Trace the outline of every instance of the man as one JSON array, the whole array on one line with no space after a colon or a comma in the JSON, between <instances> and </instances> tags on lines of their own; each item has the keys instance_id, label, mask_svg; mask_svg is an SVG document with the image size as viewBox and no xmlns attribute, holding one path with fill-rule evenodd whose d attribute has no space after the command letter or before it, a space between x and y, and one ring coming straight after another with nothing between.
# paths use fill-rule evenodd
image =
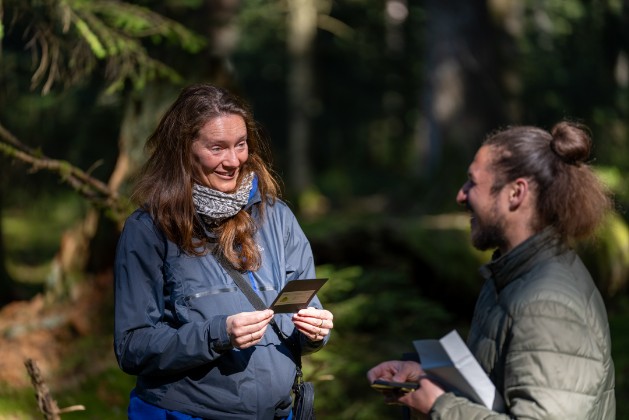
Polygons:
<instances>
[{"instance_id":1,"label":"man","mask_svg":"<svg viewBox=\"0 0 629 420\"><path fill-rule=\"evenodd\" d=\"M370 382L379 379L420 383L416 391L387 397L388 401L406 405L416 414L423 414L432 419L478 419L501 418L552 419L615 419L614 373L609 327L604 303L590 275L580 259L568 246L572 241L591 236L612 207L610 195L586 162L591 151L591 141L584 126L561 121L549 132L529 126L509 128L489 136L478 151L469 169L469 179L458 192L457 201L471 212L471 240L477 249L496 249L491 262L480 269L485 281L478 298L467 343L470 349L505 400L506 413L498 413L445 390L426 376L419 363L406 361L386 361L371 369L367 375Z\"/></svg>"}]
</instances>

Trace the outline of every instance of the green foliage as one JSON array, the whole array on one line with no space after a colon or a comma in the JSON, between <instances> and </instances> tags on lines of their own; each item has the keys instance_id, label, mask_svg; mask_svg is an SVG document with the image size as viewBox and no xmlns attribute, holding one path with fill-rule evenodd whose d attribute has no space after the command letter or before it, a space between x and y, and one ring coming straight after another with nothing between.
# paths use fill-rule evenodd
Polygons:
<instances>
[{"instance_id":1,"label":"green foliage","mask_svg":"<svg viewBox=\"0 0 629 420\"><path fill-rule=\"evenodd\" d=\"M490 260L492 251L479 251L471 246L469 230L469 215L462 213L459 214L447 214L436 216L426 216L419 218L415 221L405 221L407 229L414 233L408 236L409 245L415 255L422 258L434 271L437 278L443 279L446 283L441 286L452 288L453 293L456 289L464 289L467 294L478 290L480 277L476 273L476 268ZM456 284L447 284L447 280L456 281ZM452 264L444 264L443 261L452 261Z\"/></svg>"},{"instance_id":2,"label":"green foliage","mask_svg":"<svg viewBox=\"0 0 629 420\"><path fill-rule=\"evenodd\" d=\"M237 21L240 28L244 29L244 35L239 47L244 51L249 51L253 52L258 51L266 45L282 41L285 39L285 28L286 6L278 1L256 0L248 0L237 17ZM248 31L247 28L256 28L256 30Z\"/></svg>"},{"instance_id":3,"label":"green foliage","mask_svg":"<svg viewBox=\"0 0 629 420\"><path fill-rule=\"evenodd\" d=\"M313 246L317 260L344 266L362 266L369 274L373 270L390 269L414 284L418 291L431 299L442 300L449 304L448 309L460 315L470 313L482 281L477 267L489 260L491 253L473 250L469 238L469 217L463 213L434 216L386 217L379 215L354 214L348 212L305 223L303 227Z\"/></svg>"},{"instance_id":4,"label":"green foliage","mask_svg":"<svg viewBox=\"0 0 629 420\"><path fill-rule=\"evenodd\" d=\"M304 373L307 380L315 381L317 414L323 418L366 419L386 418L400 414L400 408L384 405L381 396L370 388L366 376L367 370L383 360L402 357L403 353L412 351L412 339L437 336L447 330L452 318L441 306L424 299L417 293L415 285L403 273L392 270L373 270L355 266L340 268L331 265L317 266L317 276L330 278L318 295L324 306L334 314L334 326L330 341L324 350L304 358Z\"/></svg>"},{"instance_id":5,"label":"green foliage","mask_svg":"<svg viewBox=\"0 0 629 420\"><path fill-rule=\"evenodd\" d=\"M88 376L81 381L69 382L61 386L52 385L47 381L48 386L52 395L56 400L60 408L76 405L83 405L86 410L72 412L62 415L63 419L101 420L106 419L125 419L129 400L128 396L135 383L135 379L119 370L116 366L112 366L99 373ZM43 418L43 414L38 410L34 389L17 389L4 385L0 389L0 418L16 420L29 420ZM89 351L94 351L98 348L90 348Z\"/></svg>"},{"instance_id":6,"label":"green foliage","mask_svg":"<svg viewBox=\"0 0 629 420\"><path fill-rule=\"evenodd\" d=\"M81 385L59 393L58 403L61 408L79 404L86 406L86 410L64 415L63 418L70 420L74 418L79 419L91 420L114 419L123 419L127 417L127 409L129 401L129 394L135 383L135 378L124 373L115 365L104 371L88 378Z\"/></svg>"},{"instance_id":7,"label":"green foliage","mask_svg":"<svg viewBox=\"0 0 629 420\"><path fill-rule=\"evenodd\" d=\"M617 214L611 214L606 220L594 241L578 245L579 253L590 270L597 285L607 299L618 296L629 288L629 227L626 221Z\"/></svg>"},{"instance_id":8,"label":"green foliage","mask_svg":"<svg viewBox=\"0 0 629 420\"><path fill-rule=\"evenodd\" d=\"M22 207L13 206L3 214L4 244L8 270L17 283L34 284L43 284L48 274L50 262L58 250L63 232L72 227L86 212L86 202L70 191L56 196L42 194L38 198L36 204ZM25 202L29 198L18 194L13 197L18 202Z\"/></svg>"},{"instance_id":9,"label":"green foliage","mask_svg":"<svg viewBox=\"0 0 629 420\"><path fill-rule=\"evenodd\" d=\"M629 204L629 179L624 175L619 167L611 166L600 166L596 168L598 174L602 181L614 194L615 200L619 203L625 203Z\"/></svg>"},{"instance_id":10,"label":"green foliage","mask_svg":"<svg viewBox=\"0 0 629 420\"><path fill-rule=\"evenodd\" d=\"M19 420L31 420L37 418L41 418L41 414L38 413L34 391L30 389L15 389L7 385L0 386L0 418L3 418Z\"/></svg>"},{"instance_id":11,"label":"green foliage","mask_svg":"<svg viewBox=\"0 0 629 420\"><path fill-rule=\"evenodd\" d=\"M27 45L38 58L38 67L33 76L33 86L43 83L42 92L47 94L54 84L60 82L67 86L81 83L94 72L101 61L109 84L108 93L122 89L128 82L136 90L142 90L147 83L158 78L165 78L174 83L182 81L182 77L170 66L150 56L143 40L153 44L165 42L191 53L199 52L205 45L205 39L189 30L183 25L141 6L129 2L106 0L57 0L37 1L7 0L4 5L7 14L13 17L17 27L24 26L24 35L30 39Z\"/></svg>"},{"instance_id":12,"label":"green foliage","mask_svg":"<svg viewBox=\"0 0 629 420\"><path fill-rule=\"evenodd\" d=\"M627 15L618 1L610 2L588 2L580 0L552 0L540 6L539 2L529 1L523 3L523 13L519 22L523 31L514 34L512 41L517 47L511 51L511 62L520 86L515 93L515 99L523 113L514 117L519 120L548 128L562 118L576 119L585 123L592 129L598 164L606 163L617 167L623 172L629 171L629 157L626 152L628 139L627 133L629 86L621 80L628 75L619 76L627 53Z\"/></svg>"}]
</instances>

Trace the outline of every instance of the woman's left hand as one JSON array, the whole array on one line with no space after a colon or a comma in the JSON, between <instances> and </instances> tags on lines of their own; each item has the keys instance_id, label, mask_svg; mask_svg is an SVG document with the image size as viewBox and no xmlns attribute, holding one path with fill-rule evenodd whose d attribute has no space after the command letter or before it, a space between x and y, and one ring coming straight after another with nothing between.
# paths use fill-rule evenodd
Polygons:
<instances>
[{"instance_id":1,"label":"woman's left hand","mask_svg":"<svg viewBox=\"0 0 629 420\"><path fill-rule=\"evenodd\" d=\"M310 307L300 310L298 313L294 314L292 319L297 329L303 333L310 341L321 341L328 335L333 327L333 314L326 310Z\"/></svg>"}]
</instances>

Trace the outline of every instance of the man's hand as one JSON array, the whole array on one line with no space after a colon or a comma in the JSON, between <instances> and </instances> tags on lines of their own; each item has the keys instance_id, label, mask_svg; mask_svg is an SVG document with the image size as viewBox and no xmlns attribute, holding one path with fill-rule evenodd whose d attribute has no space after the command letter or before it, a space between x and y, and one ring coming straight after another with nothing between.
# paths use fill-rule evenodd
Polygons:
<instances>
[{"instance_id":1,"label":"man's hand","mask_svg":"<svg viewBox=\"0 0 629 420\"><path fill-rule=\"evenodd\" d=\"M381 379L399 382L416 382L420 384L417 390L406 393L398 392L390 392L384 393L386 403L393 404L403 404L421 413L426 414L429 412L437 398L445 392L441 387L428 378L419 363L411 361L388 361L380 364L369 370L367 374L368 380L372 383L377 379Z\"/></svg>"}]
</instances>

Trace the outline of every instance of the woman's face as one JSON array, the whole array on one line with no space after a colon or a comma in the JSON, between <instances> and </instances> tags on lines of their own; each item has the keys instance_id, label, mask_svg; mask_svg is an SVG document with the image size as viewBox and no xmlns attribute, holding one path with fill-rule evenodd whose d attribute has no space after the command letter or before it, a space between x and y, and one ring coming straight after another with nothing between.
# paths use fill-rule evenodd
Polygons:
<instances>
[{"instance_id":1,"label":"woman's face","mask_svg":"<svg viewBox=\"0 0 629 420\"><path fill-rule=\"evenodd\" d=\"M247 132L244 119L239 114L226 114L212 119L202 127L197 138L192 145L192 153L202 171L202 182L208 187L226 193L235 191L237 187L237 179L243 164L248 160Z\"/></svg>"}]
</instances>

